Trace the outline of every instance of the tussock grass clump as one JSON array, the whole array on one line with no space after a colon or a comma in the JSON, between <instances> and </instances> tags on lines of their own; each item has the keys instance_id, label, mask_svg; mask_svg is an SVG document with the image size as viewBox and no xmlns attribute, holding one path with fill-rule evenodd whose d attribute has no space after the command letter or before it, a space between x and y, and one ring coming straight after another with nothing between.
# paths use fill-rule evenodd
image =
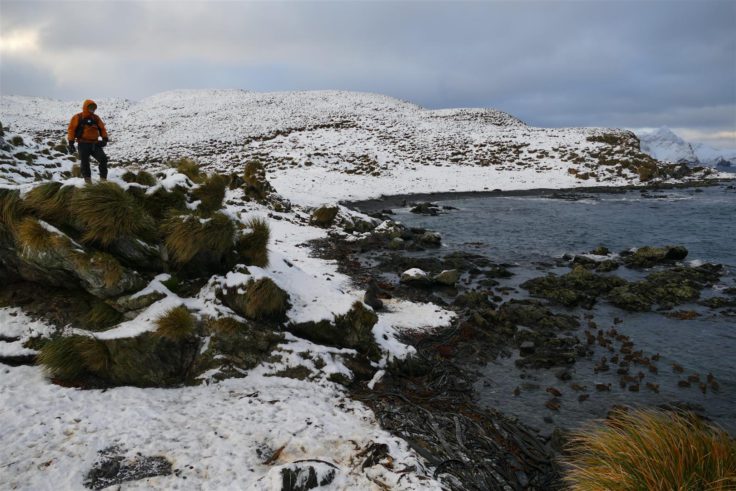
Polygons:
<instances>
[{"instance_id":1,"label":"tussock grass clump","mask_svg":"<svg viewBox=\"0 0 736 491\"><path fill-rule=\"evenodd\" d=\"M148 172L140 170L137 174L131 171L126 171L121 177L122 180L128 183L134 183L139 184L143 186L152 186L156 184L156 180L154 176Z\"/></svg>"},{"instance_id":2,"label":"tussock grass clump","mask_svg":"<svg viewBox=\"0 0 736 491\"><path fill-rule=\"evenodd\" d=\"M8 141L14 146L20 146L24 144L24 141L22 137L17 135L15 136L14 136Z\"/></svg>"},{"instance_id":3,"label":"tussock grass clump","mask_svg":"<svg viewBox=\"0 0 736 491\"><path fill-rule=\"evenodd\" d=\"M107 304L101 301L99 301L94 303L84 319L85 327L90 330L104 330L120 322L123 318L122 314Z\"/></svg>"},{"instance_id":4,"label":"tussock grass clump","mask_svg":"<svg viewBox=\"0 0 736 491\"><path fill-rule=\"evenodd\" d=\"M19 191L10 189L0 188L0 222L10 230L14 230L21 218L27 212L25 205L20 197Z\"/></svg>"},{"instance_id":5,"label":"tussock grass clump","mask_svg":"<svg viewBox=\"0 0 736 491\"><path fill-rule=\"evenodd\" d=\"M246 325L230 317L225 317L217 319L211 319L206 323L206 328L210 333L231 336L243 330L246 326Z\"/></svg>"},{"instance_id":6,"label":"tussock grass clump","mask_svg":"<svg viewBox=\"0 0 736 491\"><path fill-rule=\"evenodd\" d=\"M76 178L80 178L82 177L81 168L80 164L73 164L71 169L71 173L72 177Z\"/></svg>"},{"instance_id":7,"label":"tussock grass clump","mask_svg":"<svg viewBox=\"0 0 736 491\"><path fill-rule=\"evenodd\" d=\"M154 186L157 182L155 177L150 173L144 170L140 170L137 174L135 178L135 182L144 186Z\"/></svg>"},{"instance_id":8,"label":"tussock grass clump","mask_svg":"<svg viewBox=\"0 0 736 491\"><path fill-rule=\"evenodd\" d=\"M255 320L265 320L270 319L277 320L283 318L288 308L289 295L279 287L269 278L261 278L257 280L248 282L246 286L245 295L244 312L246 317Z\"/></svg>"},{"instance_id":9,"label":"tussock grass clump","mask_svg":"<svg viewBox=\"0 0 736 491\"><path fill-rule=\"evenodd\" d=\"M19 244L26 248L39 252L50 250L54 245L51 239L54 234L48 230L37 220L30 217L25 217L16 228L16 237Z\"/></svg>"},{"instance_id":10,"label":"tussock grass clump","mask_svg":"<svg viewBox=\"0 0 736 491\"><path fill-rule=\"evenodd\" d=\"M192 215L176 215L168 218L161 225L161 230L165 238L165 244L169 253L175 261L182 264L190 261L197 253L201 249L203 237L201 224L199 218Z\"/></svg>"},{"instance_id":11,"label":"tussock grass clump","mask_svg":"<svg viewBox=\"0 0 736 491\"><path fill-rule=\"evenodd\" d=\"M162 188L157 190L153 193L143 195L142 200L143 206L148 213L157 220L163 220L171 210L186 211L187 196L184 190L177 187L170 192Z\"/></svg>"},{"instance_id":12,"label":"tussock grass clump","mask_svg":"<svg viewBox=\"0 0 736 491\"><path fill-rule=\"evenodd\" d=\"M180 159L169 162L169 166L176 168L177 171L185 175L194 182L201 182L204 176L198 163L192 159L188 158L182 158Z\"/></svg>"},{"instance_id":13,"label":"tussock grass clump","mask_svg":"<svg viewBox=\"0 0 736 491\"><path fill-rule=\"evenodd\" d=\"M205 220L203 226L203 233L205 236L205 248L217 256L221 256L226 251L233 246L235 231L235 225L229 217L222 213L217 212L213 214L210 218Z\"/></svg>"},{"instance_id":14,"label":"tussock grass clump","mask_svg":"<svg viewBox=\"0 0 736 491\"><path fill-rule=\"evenodd\" d=\"M160 337L175 341L189 336L194 332L195 326L195 320L189 311L183 305L169 310L155 321L157 328L155 334Z\"/></svg>"},{"instance_id":15,"label":"tussock grass clump","mask_svg":"<svg viewBox=\"0 0 736 491\"><path fill-rule=\"evenodd\" d=\"M266 267L268 264L268 244L270 237L270 228L266 220L261 218L252 218L245 225L250 231L242 235L237 241L236 248L240 257L244 260L245 264L261 267Z\"/></svg>"},{"instance_id":16,"label":"tussock grass clump","mask_svg":"<svg viewBox=\"0 0 736 491\"><path fill-rule=\"evenodd\" d=\"M202 200L198 209L205 213L211 213L221 208L225 195L225 191L229 180L224 176L217 174L212 174L196 189L192 193L195 199Z\"/></svg>"},{"instance_id":17,"label":"tussock grass clump","mask_svg":"<svg viewBox=\"0 0 736 491\"><path fill-rule=\"evenodd\" d=\"M243 177L245 190L247 196L258 201L264 200L273 190L266 178L265 166L259 160L252 160L246 163Z\"/></svg>"},{"instance_id":18,"label":"tussock grass clump","mask_svg":"<svg viewBox=\"0 0 736 491\"><path fill-rule=\"evenodd\" d=\"M169 217L162 223L161 227L167 249L175 261L182 264L189 262L199 251L205 251L217 257L221 255L232 246L235 229L233 222L225 215L221 213L216 213L207 219L202 219L192 215L181 215Z\"/></svg>"},{"instance_id":19,"label":"tussock grass clump","mask_svg":"<svg viewBox=\"0 0 736 491\"><path fill-rule=\"evenodd\" d=\"M84 228L82 239L88 242L97 242L105 246L124 236L133 237L148 233L153 229L153 221L146 211L137 203L134 197L127 193L117 184L110 182L100 182L83 188L76 191L72 199L72 207L77 217Z\"/></svg>"},{"instance_id":20,"label":"tussock grass clump","mask_svg":"<svg viewBox=\"0 0 736 491\"><path fill-rule=\"evenodd\" d=\"M676 490L719 490L736 489L736 443L725 431L707 424L691 414L667 412L652 410L636 410L629 412L619 411L601 426L587 429L576 434L569 443L570 456L567 463L571 467L564 479L573 491Z\"/></svg>"},{"instance_id":21,"label":"tussock grass clump","mask_svg":"<svg viewBox=\"0 0 736 491\"><path fill-rule=\"evenodd\" d=\"M110 355L108 349L102 341L91 337L75 335L55 338L50 340L41 347L37 360L51 376L66 380L72 380L77 379L90 373L101 372L107 369L110 363Z\"/></svg>"},{"instance_id":22,"label":"tussock grass clump","mask_svg":"<svg viewBox=\"0 0 736 491\"><path fill-rule=\"evenodd\" d=\"M62 184L57 182L47 182L35 187L28 192L24 199L24 204L38 216L53 223L64 223L70 219L70 206L75 189L73 186L62 186Z\"/></svg>"}]
</instances>

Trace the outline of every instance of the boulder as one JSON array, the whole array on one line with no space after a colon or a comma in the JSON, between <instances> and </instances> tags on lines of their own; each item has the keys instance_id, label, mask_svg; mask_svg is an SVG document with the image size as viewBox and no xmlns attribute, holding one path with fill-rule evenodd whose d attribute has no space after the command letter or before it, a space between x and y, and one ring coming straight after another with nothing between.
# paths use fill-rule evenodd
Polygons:
<instances>
[{"instance_id":1,"label":"boulder","mask_svg":"<svg viewBox=\"0 0 736 491\"><path fill-rule=\"evenodd\" d=\"M276 347L283 339L283 334L249 324L239 322L231 318L222 318L208 321L205 327L210 336L206 349L198 355L193 367L192 371L195 378L205 373L212 373L216 368L216 373L210 377L216 380L235 377L244 377L244 371L253 368L269 356Z\"/></svg>"},{"instance_id":2,"label":"boulder","mask_svg":"<svg viewBox=\"0 0 736 491\"><path fill-rule=\"evenodd\" d=\"M400 277L400 282L408 285L417 286L428 286L432 284L432 279L428 273L421 269L417 268L412 268L403 272Z\"/></svg>"},{"instance_id":3,"label":"boulder","mask_svg":"<svg viewBox=\"0 0 736 491\"><path fill-rule=\"evenodd\" d=\"M332 225L338 213L338 206L330 206L324 205L314 210L311 215L310 219L310 223L317 226L326 228Z\"/></svg>"},{"instance_id":4,"label":"boulder","mask_svg":"<svg viewBox=\"0 0 736 491\"><path fill-rule=\"evenodd\" d=\"M145 294L136 293L122 296L110 301L110 305L117 310L121 312L135 312L146 308L166 296L165 294L157 291L153 291Z\"/></svg>"},{"instance_id":5,"label":"boulder","mask_svg":"<svg viewBox=\"0 0 736 491\"><path fill-rule=\"evenodd\" d=\"M427 231L422 234L419 238L419 242L426 245L435 246L441 246L441 236L438 232Z\"/></svg>"},{"instance_id":6,"label":"boulder","mask_svg":"<svg viewBox=\"0 0 736 491\"><path fill-rule=\"evenodd\" d=\"M269 278L264 277L257 280L250 279L247 284L233 287L227 287L220 291L218 296L225 304L239 314L249 319L279 321L285 319L289 305L289 295Z\"/></svg>"},{"instance_id":7,"label":"boulder","mask_svg":"<svg viewBox=\"0 0 736 491\"><path fill-rule=\"evenodd\" d=\"M439 273L432 278L434 282L441 285L450 286L454 286L458 281L460 277L458 270L454 269L449 270L444 270Z\"/></svg>"},{"instance_id":8,"label":"boulder","mask_svg":"<svg viewBox=\"0 0 736 491\"><path fill-rule=\"evenodd\" d=\"M291 323L286 326L287 330L298 336L303 337L319 344L354 349L372 359L378 359L380 355L380 350L373 335L372 329L378 318L374 311L368 309L360 302L355 302L347 313L340 315L336 315L332 321L324 320L317 322Z\"/></svg>"},{"instance_id":9,"label":"boulder","mask_svg":"<svg viewBox=\"0 0 736 491\"><path fill-rule=\"evenodd\" d=\"M697 267L677 267L667 270L651 273L643 280L622 285L611 290L608 296L609 301L620 308L631 311L648 311L655 305L667 309L685 303L697 300L702 289L717 282L722 273L721 265L705 264Z\"/></svg>"},{"instance_id":10,"label":"boulder","mask_svg":"<svg viewBox=\"0 0 736 491\"><path fill-rule=\"evenodd\" d=\"M632 253L627 251L621 253L625 265L632 268L649 268L661 263L679 261L684 259L688 254L687 248L680 246L669 246L657 247L645 246L638 249Z\"/></svg>"},{"instance_id":11,"label":"boulder","mask_svg":"<svg viewBox=\"0 0 736 491\"><path fill-rule=\"evenodd\" d=\"M521 287L527 290L532 294L539 297L543 297L569 307L581 305L585 308L591 308L599 296L627 283L626 281L616 276L598 275L581 266L574 266L570 273L560 276L552 274L542 277L535 278L522 283Z\"/></svg>"}]
</instances>

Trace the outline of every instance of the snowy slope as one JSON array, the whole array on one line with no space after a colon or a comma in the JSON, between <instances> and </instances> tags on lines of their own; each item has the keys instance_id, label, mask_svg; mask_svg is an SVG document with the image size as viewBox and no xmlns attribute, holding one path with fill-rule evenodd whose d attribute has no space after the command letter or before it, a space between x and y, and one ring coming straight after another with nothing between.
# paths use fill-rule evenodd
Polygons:
<instances>
[{"instance_id":1,"label":"snowy slope","mask_svg":"<svg viewBox=\"0 0 736 491\"><path fill-rule=\"evenodd\" d=\"M330 201L371 198L386 194L450 191L466 191L626 184L638 181L634 174L609 172L584 181L567 172L570 168L586 172L597 165L597 153L605 144L587 139L602 133L625 134L621 131L586 128L549 129L529 127L509 114L490 109L427 110L410 103L377 94L332 91L259 93L236 90L186 90L161 93L137 102L122 100L100 100L98 113L106 122L112 139L107 151L114 161L150 167L177 156L193 156L207 168L236 173L248 159L257 158L266 163L268 175L279 193L295 202L312 205ZM36 98L9 96L0 98L0 120L16 132L54 139L63 138L68 119L78 110L75 103Z\"/></svg>"}]
</instances>

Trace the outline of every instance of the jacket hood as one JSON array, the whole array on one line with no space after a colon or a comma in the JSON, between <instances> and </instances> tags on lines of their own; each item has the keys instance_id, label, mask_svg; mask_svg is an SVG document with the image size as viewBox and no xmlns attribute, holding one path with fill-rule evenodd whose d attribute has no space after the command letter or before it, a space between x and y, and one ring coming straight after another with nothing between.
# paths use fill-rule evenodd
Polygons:
<instances>
[{"instance_id":1,"label":"jacket hood","mask_svg":"<svg viewBox=\"0 0 736 491\"><path fill-rule=\"evenodd\" d=\"M89 112L87 108L90 104L92 104L96 105L96 102L90 99L88 99L84 101L82 111L85 114L89 114Z\"/></svg>"}]
</instances>

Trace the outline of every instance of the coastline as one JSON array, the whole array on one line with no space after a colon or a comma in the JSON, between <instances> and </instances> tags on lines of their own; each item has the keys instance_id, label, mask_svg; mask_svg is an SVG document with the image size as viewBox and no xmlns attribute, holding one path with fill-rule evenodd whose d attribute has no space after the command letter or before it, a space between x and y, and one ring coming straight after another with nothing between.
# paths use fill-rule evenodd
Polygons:
<instances>
[{"instance_id":1,"label":"coastline","mask_svg":"<svg viewBox=\"0 0 736 491\"><path fill-rule=\"evenodd\" d=\"M340 201L340 204L348 208L365 213L371 213L378 212L384 209L405 206L409 202L437 202L464 199L495 197L516 197L539 196L543 197L552 196L559 193L618 194L636 190L647 191L708 187L730 182L736 183L736 173L733 178L722 178L666 183L658 183L639 185L634 184L618 186L595 186L556 188L534 188L514 190L505 190L497 189L489 191L451 191L427 193L412 193L382 196L372 199L348 201Z\"/></svg>"}]
</instances>

